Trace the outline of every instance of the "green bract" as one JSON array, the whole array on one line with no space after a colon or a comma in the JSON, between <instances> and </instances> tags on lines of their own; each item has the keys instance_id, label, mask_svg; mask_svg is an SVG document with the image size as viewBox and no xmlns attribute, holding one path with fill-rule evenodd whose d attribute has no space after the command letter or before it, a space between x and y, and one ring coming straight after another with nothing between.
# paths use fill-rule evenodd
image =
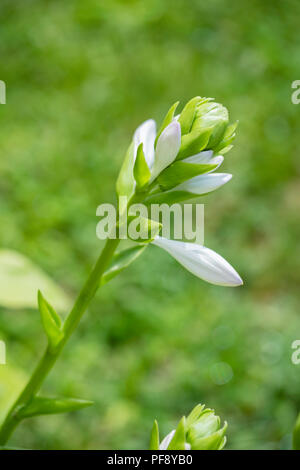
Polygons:
<instances>
[{"instance_id":1,"label":"green bract","mask_svg":"<svg viewBox=\"0 0 300 470\"><path fill-rule=\"evenodd\" d=\"M62 340L64 335L62 329L62 322L59 316L50 304L46 300L43 296L39 290L38 293L38 303L41 316L42 324L47 337L50 350L54 350L59 344Z\"/></svg>"},{"instance_id":2,"label":"green bract","mask_svg":"<svg viewBox=\"0 0 300 470\"><path fill-rule=\"evenodd\" d=\"M204 405L198 404L187 417L182 417L176 429L172 430L160 443L159 436L159 429L157 421L154 422L150 438L150 450L221 450L225 447L226 439L225 433L227 428L226 421L221 427L221 421L219 417L215 415L214 410L206 409Z\"/></svg>"}]
</instances>

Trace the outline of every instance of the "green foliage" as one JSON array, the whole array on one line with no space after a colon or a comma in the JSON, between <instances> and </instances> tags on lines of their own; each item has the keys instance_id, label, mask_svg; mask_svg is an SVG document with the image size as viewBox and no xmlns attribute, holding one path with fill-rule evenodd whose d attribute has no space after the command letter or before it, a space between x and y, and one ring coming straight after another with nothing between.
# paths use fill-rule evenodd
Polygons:
<instances>
[{"instance_id":1,"label":"green foliage","mask_svg":"<svg viewBox=\"0 0 300 470\"><path fill-rule=\"evenodd\" d=\"M183 416L179 423L177 427L174 435L168 447L168 450L184 450L185 448L186 429L185 424L185 417Z\"/></svg>"},{"instance_id":2,"label":"green foliage","mask_svg":"<svg viewBox=\"0 0 300 470\"><path fill-rule=\"evenodd\" d=\"M169 110L166 115L161 126L158 131L157 134L155 141L155 146L156 144L158 139L163 131L172 121L174 117L175 112L179 103L179 101L178 101L174 103Z\"/></svg>"},{"instance_id":3,"label":"green foliage","mask_svg":"<svg viewBox=\"0 0 300 470\"><path fill-rule=\"evenodd\" d=\"M46 300L42 295L40 291L38 291L38 303L41 316L42 324L48 340L50 350L54 350L60 343L64 336L62 329L62 322L59 316L50 304Z\"/></svg>"},{"instance_id":4,"label":"green foliage","mask_svg":"<svg viewBox=\"0 0 300 470\"><path fill-rule=\"evenodd\" d=\"M157 420L155 420L153 426L151 433L150 440L149 450L158 450L159 448L159 429L158 425Z\"/></svg>"},{"instance_id":5,"label":"green foliage","mask_svg":"<svg viewBox=\"0 0 300 470\"><path fill-rule=\"evenodd\" d=\"M207 146L212 132L212 128L205 128L203 127L200 132L197 130L192 131L188 134L182 136L181 142L181 146L176 159L179 160L183 159L198 153L205 149Z\"/></svg>"},{"instance_id":6,"label":"green foliage","mask_svg":"<svg viewBox=\"0 0 300 470\"><path fill-rule=\"evenodd\" d=\"M36 296L37 289L42 289L48 297L55 300L60 309L65 311L69 308L71 303L69 298L65 293L62 288L55 283L45 272L29 259L20 253L13 250L0 249L0 282L1 286L0 293L0 305L11 309L32 308L37 309Z\"/></svg>"},{"instance_id":7,"label":"green foliage","mask_svg":"<svg viewBox=\"0 0 300 470\"><path fill-rule=\"evenodd\" d=\"M116 190L118 195L126 196L129 200L134 191L134 175L133 171L134 167L134 146L132 141L129 147L126 154L123 162L121 168L117 181L116 186Z\"/></svg>"},{"instance_id":8,"label":"green foliage","mask_svg":"<svg viewBox=\"0 0 300 470\"><path fill-rule=\"evenodd\" d=\"M37 396L25 407L20 409L18 413L18 418L23 419L35 416L52 414L72 412L89 406L93 405L93 402L89 401L71 398L50 398Z\"/></svg>"},{"instance_id":9,"label":"green foliage","mask_svg":"<svg viewBox=\"0 0 300 470\"><path fill-rule=\"evenodd\" d=\"M116 253L115 254L108 268L104 273L101 279L101 284L104 284L113 278L121 272L140 256L146 247L146 245L135 245L135 246L128 248Z\"/></svg>"},{"instance_id":10,"label":"green foliage","mask_svg":"<svg viewBox=\"0 0 300 470\"><path fill-rule=\"evenodd\" d=\"M182 104L195 95L211 96L228 107L231 120L240 122L234 149L226 155L221 171L233 173L233 180L221 190L200 200L205 203L205 238L207 245L228 259L246 281L242 289L231 291L205 284L185 272L166 254L151 246L118 277L101 289L45 386L44 393L92 398L96 405L81 413L23 421L10 443L30 448L130 449L147 447L152 419L159 416L162 437L175 426L179 416L200 400L215 408L229 423L227 449L282 449L291 447L291 432L300 404L300 368L290 362L291 345L300 330L299 301L300 266L299 225L299 107L290 102L290 82L299 75L299 1L272 2L230 3L220 0L205 2L183 0L109 1L49 2L45 15L45 2L1 1L0 12L4 20L1 30L2 79L7 83L7 105L0 105L0 192L1 218L0 247L23 253L60 285L74 299L103 245L95 236L96 208L101 202L113 202L115 181L133 132L142 120L152 117L160 124L169 105L178 98ZM18 286L16 275L6 285L7 272L1 278L0 339L7 344L7 364L0 367L0 420L41 354L45 341L37 316L36 289L40 289L58 312L64 312L58 294L53 295L35 280L27 283L23 293L12 300L31 298L14 310L1 299Z\"/></svg>"},{"instance_id":11,"label":"green foliage","mask_svg":"<svg viewBox=\"0 0 300 470\"><path fill-rule=\"evenodd\" d=\"M177 161L162 172L158 178L158 182L162 189L167 190L172 188L178 185L183 182L201 174L211 171L217 167L217 164L198 164L190 163L182 161Z\"/></svg>"},{"instance_id":12,"label":"green foliage","mask_svg":"<svg viewBox=\"0 0 300 470\"><path fill-rule=\"evenodd\" d=\"M182 135L188 134L191 130L193 122L195 117L197 104L201 101L201 98L197 96L197 97L192 98L185 106L183 110L180 115L178 122L180 123L181 127L181 131Z\"/></svg>"},{"instance_id":13,"label":"green foliage","mask_svg":"<svg viewBox=\"0 0 300 470\"><path fill-rule=\"evenodd\" d=\"M137 154L133 172L134 172L134 177L137 185L137 189L141 189L142 188L149 182L151 175L149 168L147 164L143 150L143 144L140 144L137 150Z\"/></svg>"}]
</instances>

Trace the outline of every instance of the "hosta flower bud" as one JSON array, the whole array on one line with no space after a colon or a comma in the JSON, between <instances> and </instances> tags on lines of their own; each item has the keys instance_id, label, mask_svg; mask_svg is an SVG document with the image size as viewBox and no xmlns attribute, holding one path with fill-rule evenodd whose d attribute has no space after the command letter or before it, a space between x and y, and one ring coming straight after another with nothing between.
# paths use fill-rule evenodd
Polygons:
<instances>
[{"instance_id":1,"label":"hosta flower bud","mask_svg":"<svg viewBox=\"0 0 300 470\"><path fill-rule=\"evenodd\" d=\"M192 411L187 418L183 417L180 421L176 429L172 430L160 443L159 438L159 430L157 421L154 422L150 440L150 450L221 450L225 446L226 440L225 434L227 427L226 421L222 427L220 417L215 415L214 411L210 409L205 409L205 405L198 404Z\"/></svg>"},{"instance_id":2,"label":"hosta flower bud","mask_svg":"<svg viewBox=\"0 0 300 470\"><path fill-rule=\"evenodd\" d=\"M178 103L177 101L168 111L157 133L156 124L151 118L138 127L134 134L132 143L129 148L117 182L117 192L120 197L125 195L129 198L138 193L146 199L154 194L161 202L161 197L165 192L174 191L166 194L167 202L177 202L206 193L220 186L219 181L226 182L222 176L211 176L194 180L200 175L209 174L220 166L223 160L222 154L226 153L230 148L235 135L236 124L228 125L228 112L225 107L209 98L203 98L198 96L191 99L184 107L180 115L174 116ZM181 183L187 183L182 187ZM208 185L208 191L204 191Z\"/></svg>"},{"instance_id":3,"label":"hosta flower bud","mask_svg":"<svg viewBox=\"0 0 300 470\"><path fill-rule=\"evenodd\" d=\"M186 158L205 149L220 153L225 153L231 148L231 144L235 136L235 131L237 124L229 125L229 118L227 109L222 105L215 102L210 98L195 97L187 103L177 121L181 124L182 136L182 144L177 159L181 159Z\"/></svg>"},{"instance_id":4,"label":"hosta flower bud","mask_svg":"<svg viewBox=\"0 0 300 470\"><path fill-rule=\"evenodd\" d=\"M223 106L221 104L209 101L203 103L199 103L196 109L195 117L191 128L191 132L196 130L200 131L205 128L211 128L212 130L207 146L207 148L211 150L215 150L220 142L221 142L228 124L229 117L227 109Z\"/></svg>"}]
</instances>

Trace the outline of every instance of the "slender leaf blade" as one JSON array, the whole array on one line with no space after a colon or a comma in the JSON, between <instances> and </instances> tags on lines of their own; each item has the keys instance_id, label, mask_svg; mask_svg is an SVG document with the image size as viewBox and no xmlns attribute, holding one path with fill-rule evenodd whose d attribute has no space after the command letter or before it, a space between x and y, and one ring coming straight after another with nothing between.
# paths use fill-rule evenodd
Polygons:
<instances>
[{"instance_id":1,"label":"slender leaf blade","mask_svg":"<svg viewBox=\"0 0 300 470\"><path fill-rule=\"evenodd\" d=\"M219 164L201 164L189 163L182 161L176 161L161 173L158 178L158 183L162 189L167 190L172 188L194 177L211 171L215 169Z\"/></svg>"},{"instance_id":2,"label":"slender leaf blade","mask_svg":"<svg viewBox=\"0 0 300 470\"><path fill-rule=\"evenodd\" d=\"M196 111L196 108L198 104L201 99L202 98L198 96L193 98L185 105L185 106L179 117L178 122L180 123L181 127L181 131L182 135L188 134L190 132L194 119Z\"/></svg>"},{"instance_id":3,"label":"slender leaf blade","mask_svg":"<svg viewBox=\"0 0 300 470\"><path fill-rule=\"evenodd\" d=\"M137 151L137 155L136 160L134 166L134 176L137 186L139 189L144 187L149 181L151 177L151 173L146 161L145 156L143 150L143 143L141 143L138 148Z\"/></svg>"},{"instance_id":4,"label":"slender leaf blade","mask_svg":"<svg viewBox=\"0 0 300 470\"><path fill-rule=\"evenodd\" d=\"M116 253L113 258L112 261L107 269L104 273L101 280L101 284L104 284L116 276L131 264L135 260L140 256L146 247L146 245L137 245Z\"/></svg>"},{"instance_id":5,"label":"slender leaf blade","mask_svg":"<svg viewBox=\"0 0 300 470\"><path fill-rule=\"evenodd\" d=\"M179 103L179 101L178 101L174 103L168 111L158 132L155 141L155 147L159 137L163 131L172 121L174 117L175 112Z\"/></svg>"},{"instance_id":6,"label":"slender leaf blade","mask_svg":"<svg viewBox=\"0 0 300 470\"><path fill-rule=\"evenodd\" d=\"M209 141L212 132L212 128L206 128L200 131L198 130L193 131L181 137L181 146L178 154L176 160L181 160L185 158L189 157L198 153L205 149Z\"/></svg>"},{"instance_id":7,"label":"slender leaf blade","mask_svg":"<svg viewBox=\"0 0 300 470\"><path fill-rule=\"evenodd\" d=\"M74 411L93 405L92 401L70 398L57 398L39 397L35 397L30 403L23 408L19 410L18 416L22 419L42 415L55 414L69 412Z\"/></svg>"},{"instance_id":8,"label":"slender leaf blade","mask_svg":"<svg viewBox=\"0 0 300 470\"><path fill-rule=\"evenodd\" d=\"M184 450L185 448L185 417L183 416L178 425L175 433L168 447L168 450Z\"/></svg>"},{"instance_id":9,"label":"slender leaf blade","mask_svg":"<svg viewBox=\"0 0 300 470\"><path fill-rule=\"evenodd\" d=\"M41 316L42 324L48 340L50 348L53 349L58 345L64 336L61 328L62 326L61 320L59 316L52 307L45 299L40 291L38 291L38 301L39 309Z\"/></svg>"},{"instance_id":10,"label":"slender leaf blade","mask_svg":"<svg viewBox=\"0 0 300 470\"><path fill-rule=\"evenodd\" d=\"M153 425L150 437L150 441L149 450L159 450L159 428L157 420L155 420Z\"/></svg>"},{"instance_id":11,"label":"slender leaf blade","mask_svg":"<svg viewBox=\"0 0 300 470\"><path fill-rule=\"evenodd\" d=\"M134 160L134 145L132 141L128 149L124 160L117 180L116 187L117 192L118 196L126 196L130 198L134 190L135 183L134 178L133 172Z\"/></svg>"}]
</instances>

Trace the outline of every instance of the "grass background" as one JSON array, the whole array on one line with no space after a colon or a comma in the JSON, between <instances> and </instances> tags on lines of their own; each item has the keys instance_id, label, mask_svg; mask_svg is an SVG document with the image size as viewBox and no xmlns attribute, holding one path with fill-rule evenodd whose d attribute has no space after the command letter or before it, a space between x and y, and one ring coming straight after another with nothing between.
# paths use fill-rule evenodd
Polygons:
<instances>
[{"instance_id":1,"label":"grass background","mask_svg":"<svg viewBox=\"0 0 300 470\"><path fill-rule=\"evenodd\" d=\"M193 277L164 252L152 246L134 265L100 291L46 383L43 392L95 400L95 407L71 414L28 420L20 426L10 441L11 445L45 449L109 449L146 448L153 419L158 418L163 432L168 432L180 417L201 401L229 422L228 449L289 449L291 429L300 407L300 367L291 364L291 341L300 338L299 298L300 265L299 182L299 107L291 103L291 82L300 78L299 2L293 0L240 2L183 0L78 1L1 0L0 78L7 84L7 104L0 107L0 179L1 247L17 250L34 260L74 298L102 247L95 235L97 205L114 200L114 183L131 135L140 122L152 116L160 122L169 105L178 99L183 103L194 95L211 96L229 108L231 119L240 121L234 149L226 157L223 168L235 176L230 184L205 198L206 245L226 257L244 278L245 287L233 289L211 286ZM0 409L5 409L4 394L14 395L40 355L45 342L36 310L28 309L12 310L0 309L0 339L7 341L7 366L0 366Z\"/></svg>"}]
</instances>

